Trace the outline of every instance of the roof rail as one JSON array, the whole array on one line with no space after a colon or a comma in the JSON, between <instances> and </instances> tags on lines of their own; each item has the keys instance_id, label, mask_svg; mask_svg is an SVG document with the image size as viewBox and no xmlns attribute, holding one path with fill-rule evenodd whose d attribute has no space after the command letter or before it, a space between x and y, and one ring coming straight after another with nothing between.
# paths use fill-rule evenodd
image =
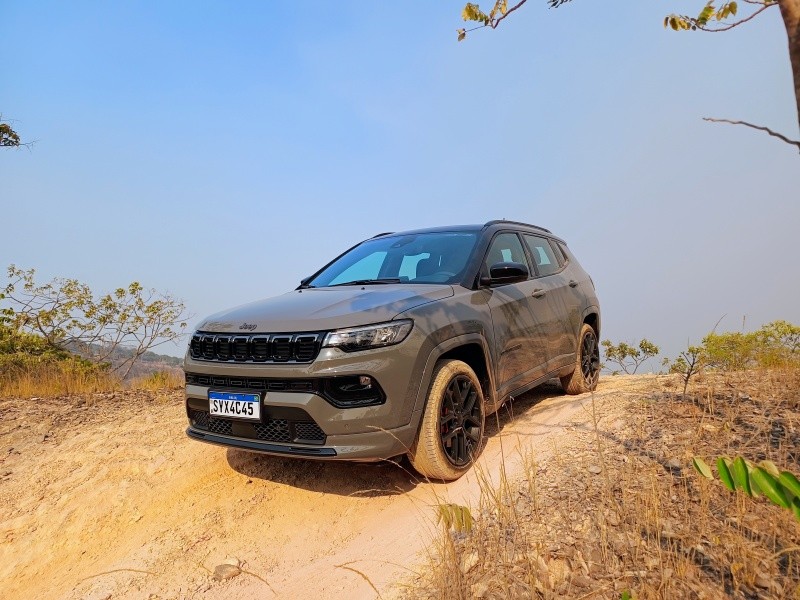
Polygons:
<instances>
[{"instance_id":1,"label":"roof rail","mask_svg":"<svg viewBox=\"0 0 800 600\"><path fill-rule=\"evenodd\" d=\"M492 225L501 224L509 224L520 225L524 226L529 227L543 231L547 233L552 233L549 229L539 226L517 221L513 221L502 219L498 220L492 220L485 223L484 227L488 227Z\"/></svg>"},{"instance_id":2,"label":"roof rail","mask_svg":"<svg viewBox=\"0 0 800 600\"><path fill-rule=\"evenodd\" d=\"M393 232L383 232L373 236L369 239L373 239L391 234L395 232Z\"/></svg>"}]
</instances>

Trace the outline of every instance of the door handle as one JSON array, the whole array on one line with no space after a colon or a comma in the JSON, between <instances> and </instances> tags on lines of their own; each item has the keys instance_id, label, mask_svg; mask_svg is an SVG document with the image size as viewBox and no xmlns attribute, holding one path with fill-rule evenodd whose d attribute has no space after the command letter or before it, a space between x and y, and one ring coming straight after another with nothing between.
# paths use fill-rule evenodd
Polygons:
<instances>
[{"instance_id":1,"label":"door handle","mask_svg":"<svg viewBox=\"0 0 800 600\"><path fill-rule=\"evenodd\" d=\"M578 282L574 280L570 280L568 284L571 288L574 288L578 286Z\"/></svg>"},{"instance_id":2,"label":"door handle","mask_svg":"<svg viewBox=\"0 0 800 600\"><path fill-rule=\"evenodd\" d=\"M532 294L532 297L536 298L540 298L546 295L546 290L542 289L535 289Z\"/></svg>"}]
</instances>

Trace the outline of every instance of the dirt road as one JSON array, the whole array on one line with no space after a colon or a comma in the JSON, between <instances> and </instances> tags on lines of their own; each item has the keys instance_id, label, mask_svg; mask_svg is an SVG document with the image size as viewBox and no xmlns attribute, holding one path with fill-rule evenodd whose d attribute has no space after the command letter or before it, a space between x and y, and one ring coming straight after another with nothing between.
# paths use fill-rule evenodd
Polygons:
<instances>
[{"instance_id":1,"label":"dirt road","mask_svg":"<svg viewBox=\"0 0 800 600\"><path fill-rule=\"evenodd\" d=\"M376 595L364 574L384 597L398 594L397 583L418 565L436 527L434 506L440 502L475 503L479 495L478 472L497 482L503 464L510 478L520 472L522 454L531 447L540 455L551 453L573 428L592 422L587 396L566 397L558 387L545 387L514 400L512 418L506 409L491 431L479 468L451 485L420 482L407 465L323 463L268 457L203 444L186 439L181 391L162 393L128 392L79 398L0 399L0 595L7 599L210 598L240 599L277 597L372 598ZM600 385L601 420L613 423L631 379L607 377ZM210 573L228 557L242 562L243 573L231 579L216 582Z\"/></svg>"}]
</instances>

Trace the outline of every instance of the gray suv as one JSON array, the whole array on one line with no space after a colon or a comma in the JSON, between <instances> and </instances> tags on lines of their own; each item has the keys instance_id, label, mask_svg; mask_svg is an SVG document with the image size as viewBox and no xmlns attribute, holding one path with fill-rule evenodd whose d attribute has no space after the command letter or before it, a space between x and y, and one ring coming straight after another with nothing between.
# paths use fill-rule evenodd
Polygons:
<instances>
[{"instance_id":1,"label":"gray suv","mask_svg":"<svg viewBox=\"0 0 800 600\"><path fill-rule=\"evenodd\" d=\"M187 434L196 440L264 453L317 459L375 461L406 454L417 471L431 479L454 480L467 470L482 448L485 419L508 399L557 376L570 395L593 390L599 377L600 310L593 283L562 239L541 227L509 221L492 221L483 225L457 226L380 234L347 250L289 293L224 311L205 319L193 335L185 358Z\"/></svg>"}]
</instances>

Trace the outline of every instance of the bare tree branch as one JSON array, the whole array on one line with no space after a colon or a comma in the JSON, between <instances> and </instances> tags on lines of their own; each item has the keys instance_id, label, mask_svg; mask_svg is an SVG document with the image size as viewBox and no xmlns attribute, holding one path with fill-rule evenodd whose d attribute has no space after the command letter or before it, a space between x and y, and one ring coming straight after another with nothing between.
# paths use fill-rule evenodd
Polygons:
<instances>
[{"instance_id":1,"label":"bare tree branch","mask_svg":"<svg viewBox=\"0 0 800 600\"><path fill-rule=\"evenodd\" d=\"M736 125L741 125L765 132L772 136L777 138L788 144L796 146L800 152L800 141L796 141L789 138L764 126L755 125L751 123L738 120L721 119L704 117L703 120L705 121L717 123L726 123Z\"/></svg>"}]
</instances>

